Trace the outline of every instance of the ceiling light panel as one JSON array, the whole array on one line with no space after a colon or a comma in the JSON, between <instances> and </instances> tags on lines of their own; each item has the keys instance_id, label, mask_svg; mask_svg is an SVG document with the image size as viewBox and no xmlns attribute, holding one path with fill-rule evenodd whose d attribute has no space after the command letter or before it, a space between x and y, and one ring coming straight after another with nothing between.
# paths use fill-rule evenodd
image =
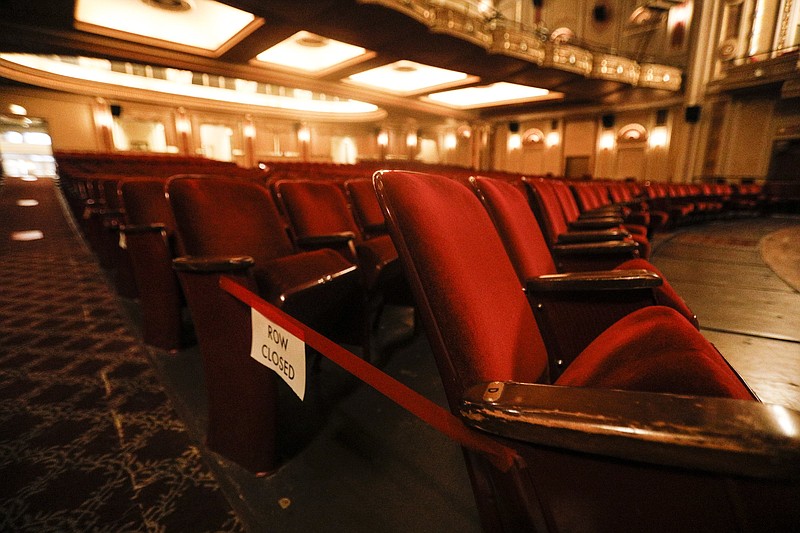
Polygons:
<instances>
[{"instance_id":1,"label":"ceiling light panel","mask_svg":"<svg viewBox=\"0 0 800 533\"><path fill-rule=\"evenodd\" d=\"M443 105L460 109L467 109L497 105L563 98L563 93L549 91L545 89L509 83L502 82L489 85L465 88L433 93L427 96L427 99Z\"/></svg>"},{"instance_id":2,"label":"ceiling light panel","mask_svg":"<svg viewBox=\"0 0 800 533\"><path fill-rule=\"evenodd\" d=\"M330 71L374 57L375 53L363 48L320 36L306 31L301 31L257 55L255 61L295 71L301 71L318 75L323 75Z\"/></svg>"},{"instance_id":3,"label":"ceiling light panel","mask_svg":"<svg viewBox=\"0 0 800 533\"><path fill-rule=\"evenodd\" d=\"M407 95L474 82L480 79L465 73L448 70L417 63L410 61L403 60L355 74L345 79L344 81L402 95Z\"/></svg>"},{"instance_id":4,"label":"ceiling light panel","mask_svg":"<svg viewBox=\"0 0 800 533\"><path fill-rule=\"evenodd\" d=\"M9 76L3 69L7 63L24 67L35 72L46 72L50 81L62 78L105 84L103 92L116 91L122 88L150 91L166 95L237 104L297 112L323 114L327 116L360 118L384 113L375 105L367 102L317 95L309 91L278 86L277 94L256 91L258 84L248 80L234 80L233 88L196 84L192 82L194 74L188 71L176 71L178 76L166 74L165 79L125 73L113 68L110 61L91 58L61 58L57 56L40 56L29 54L8 54L0 52L0 75ZM170 77L182 80L176 82Z\"/></svg>"},{"instance_id":5,"label":"ceiling light panel","mask_svg":"<svg viewBox=\"0 0 800 533\"><path fill-rule=\"evenodd\" d=\"M76 29L142 42L154 39L171 43L179 48L187 48L208 55L219 55L263 23L263 19L258 19L252 14L212 0L187 0L180 3L186 9L174 9L167 7L172 3L165 0L154 1L134 0L77 0L75 10Z\"/></svg>"}]
</instances>

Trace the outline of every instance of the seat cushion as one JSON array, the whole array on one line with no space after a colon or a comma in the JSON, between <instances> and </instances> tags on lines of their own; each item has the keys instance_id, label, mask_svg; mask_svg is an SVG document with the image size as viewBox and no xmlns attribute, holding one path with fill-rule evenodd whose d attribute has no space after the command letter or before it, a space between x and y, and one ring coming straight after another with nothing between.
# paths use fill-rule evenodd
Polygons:
<instances>
[{"instance_id":1,"label":"seat cushion","mask_svg":"<svg viewBox=\"0 0 800 533\"><path fill-rule=\"evenodd\" d=\"M688 320L695 328L699 327L696 316L667 280L661 271L651 263L643 259L633 259L624 262L616 267L615 270L642 269L653 272L663 279L663 284L654 289L656 301L659 305L670 307L676 310Z\"/></svg>"},{"instance_id":2,"label":"seat cushion","mask_svg":"<svg viewBox=\"0 0 800 533\"><path fill-rule=\"evenodd\" d=\"M327 249L318 250L285 256L262 264L256 264L254 274L260 293L265 299L274 303L278 303L281 297L293 293L299 288L312 284L317 284L318 280L331 276L335 276L341 272L352 268L354 266L333 250Z\"/></svg>"},{"instance_id":3,"label":"seat cushion","mask_svg":"<svg viewBox=\"0 0 800 533\"><path fill-rule=\"evenodd\" d=\"M676 311L667 307L653 306L638 310L621 319L594 340L573 362L556 381L555 385L603 388L754 400L754 396L715 348Z\"/></svg>"}]
</instances>

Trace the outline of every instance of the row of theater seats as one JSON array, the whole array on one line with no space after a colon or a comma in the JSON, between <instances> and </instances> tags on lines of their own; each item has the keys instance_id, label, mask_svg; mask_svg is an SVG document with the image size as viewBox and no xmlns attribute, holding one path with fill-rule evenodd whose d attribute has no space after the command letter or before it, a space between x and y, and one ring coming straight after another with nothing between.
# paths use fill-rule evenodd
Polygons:
<instances>
[{"instance_id":1,"label":"row of theater seats","mask_svg":"<svg viewBox=\"0 0 800 533\"><path fill-rule=\"evenodd\" d=\"M698 331L696 317L647 259L648 235L669 223L670 212L610 203L591 207L582 203L580 192L559 180L470 177L456 171L447 176L388 170L370 179L308 180L196 175L124 179L116 185L126 215L121 228L134 266L139 260L152 270L140 277L139 295L146 316L146 292L157 298L168 292L153 282L156 268L180 295L170 264L175 264L192 315L203 359L209 403L208 446L253 471L271 471L278 467L276 444L278 388L275 374L250 359L250 311L219 288L219 275L232 276L277 306L341 343L363 343L369 356L369 337L383 302L415 303L439 366L451 411L514 451L515 460L501 469L479 453L464 451L484 529L506 531L642 530L787 528L800 518L794 502L800 493L800 413L759 403L745 383Z\"/></svg>"},{"instance_id":2,"label":"row of theater seats","mask_svg":"<svg viewBox=\"0 0 800 533\"><path fill-rule=\"evenodd\" d=\"M278 387L273 374L249 358L250 317L219 288L221 273L235 278L275 305L312 328L344 344L361 344L364 357L370 358L372 334L384 303L410 305L410 298L370 180L339 182L303 180L278 180L267 183L263 176L228 176L210 169L204 174L178 174L168 178L101 175L90 178L107 190L115 187L116 214L124 215L115 224L102 226L112 244L117 239L125 247L114 245L115 252L129 257L141 308L144 341L172 351L182 346L182 305L187 303L203 360L209 412L207 436L208 446L253 470L270 471L277 467L276 430ZM359 214L357 224L348 198ZM107 204L99 197L90 204ZM77 178L69 179L73 189Z\"/></svg>"},{"instance_id":3,"label":"row of theater seats","mask_svg":"<svg viewBox=\"0 0 800 533\"><path fill-rule=\"evenodd\" d=\"M570 220L588 214L596 216L613 209L638 233L643 225L647 230L647 236L652 237L656 231L675 228L688 224L723 218L757 215L764 211L776 209L782 200L766 193L766 188L752 182L732 184L718 178L708 182L687 184L681 183L638 182L634 180L580 179L557 179L552 176L533 176L529 179L543 178L565 184L573 207L561 203ZM324 163L268 162L272 179L303 179L310 176L316 179L340 180L371 177L374 172L387 166L386 162L367 161L354 165ZM462 167L431 165L413 161L392 161L391 168L410 171L428 172L467 179L474 171ZM502 171L482 171L483 176L515 181L520 175ZM564 191L557 190L560 199Z\"/></svg>"},{"instance_id":4,"label":"row of theater seats","mask_svg":"<svg viewBox=\"0 0 800 533\"><path fill-rule=\"evenodd\" d=\"M792 530L800 515L795 502L800 492L800 442L796 426L800 412L761 404L717 350L676 309L652 304L653 295L637 303L625 293L652 292L653 270L621 274L594 272L588 275L548 275L553 268L543 247L538 255L529 250L531 222L524 198L512 184L476 177L468 185L442 176L385 170L376 174L374 183L442 376L450 407L473 427L490 434L517 454L509 469L500 468L480 454L464 450L484 529L488 531L759 531ZM777 412L794 421L774 433ZM577 352L563 369L561 365L565 345ZM531 269L523 270L520 255L530 251ZM756 458L765 450L770 457ZM771 469L782 463L782 472Z\"/></svg>"}]
</instances>

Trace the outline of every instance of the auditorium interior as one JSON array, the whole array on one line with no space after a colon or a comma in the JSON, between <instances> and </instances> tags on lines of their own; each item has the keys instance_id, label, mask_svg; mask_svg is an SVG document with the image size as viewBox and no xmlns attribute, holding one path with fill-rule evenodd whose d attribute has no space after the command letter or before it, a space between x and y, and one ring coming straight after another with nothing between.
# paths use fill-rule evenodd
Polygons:
<instances>
[{"instance_id":1,"label":"auditorium interior","mask_svg":"<svg viewBox=\"0 0 800 533\"><path fill-rule=\"evenodd\" d=\"M800 58L800 0L90 0L2 1L0 18L0 531L359 532L796 531L800 520Z\"/></svg>"}]
</instances>

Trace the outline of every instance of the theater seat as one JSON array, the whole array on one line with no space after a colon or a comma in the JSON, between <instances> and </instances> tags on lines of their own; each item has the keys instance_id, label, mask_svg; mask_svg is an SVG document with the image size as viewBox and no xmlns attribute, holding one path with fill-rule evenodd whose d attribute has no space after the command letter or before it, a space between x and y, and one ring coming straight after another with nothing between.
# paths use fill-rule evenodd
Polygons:
<instances>
[{"instance_id":1,"label":"theater seat","mask_svg":"<svg viewBox=\"0 0 800 533\"><path fill-rule=\"evenodd\" d=\"M376 174L376 183L393 238L416 288L415 295L426 302L429 320L444 344L443 348L458 354L458 362L450 361L460 374L456 381L470 385L476 382L497 380L491 376L502 375L501 379L528 382L547 382L547 352L531 308L520 286L519 279L489 216L480 201L467 187L450 179L432 175L388 171ZM675 336L688 335L688 340L700 347L704 358L698 358L695 364L704 366L708 360L709 369L726 368L722 376L727 380L729 371L740 386L731 395L752 398L750 391L730 369L716 350L677 312L656 305L658 310L642 309L629 315L628 320L634 322L642 315L654 312L670 316L661 323L665 328L673 321ZM670 343L649 343L645 337L640 337L640 349L655 359L677 351ZM685 393L715 395L719 385L712 381L706 390L701 382ZM606 334L619 336L627 324L615 325ZM595 360L600 352L593 348L590 359ZM580 371L579 366L566 369L572 373Z\"/></svg>"},{"instance_id":2,"label":"theater seat","mask_svg":"<svg viewBox=\"0 0 800 533\"><path fill-rule=\"evenodd\" d=\"M800 442L795 429L800 413L761 404L713 346L673 309L654 305L629 314L593 340L554 383L548 376L548 356L541 332L491 219L475 195L465 185L444 177L400 171L380 171L373 179L390 231L404 265L437 363L450 407L469 424L491 434L519 455L512 465L497 465L476 452L464 451L484 529L488 531L665 530L697 527L711 530L744 528L752 524L788 525L800 515L791 500L797 496L800 477ZM778 502L764 509L748 500ZM723 418L698 418L697 413L707 411ZM737 447L718 446L722 441L739 442ZM779 418L793 421L780 428Z\"/></svg>"},{"instance_id":3,"label":"theater seat","mask_svg":"<svg viewBox=\"0 0 800 533\"><path fill-rule=\"evenodd\" d=\"M175 261L193 319L203 360L209 402L208 443L212 449L254 471L270 471L276 467L275 426L277 391L274 374L249 357L250 312L234 305L218 286L220 273L231 273L266 299L314 329L338 341L351 343L363 341L363 293L356 266L334 251L327 249L295 253L269 191L251 180L194 175L177 175L167 180L166 189L180 239L188 256Z\"/></svg>"},{"instance_id":4,"label":"theater seat","mask_svg":"<svg viewBox=\"0 0 800 533\"><path fill-rule=\"evenodd\" d=\"M332 182L305 180L280 180L273 185L288 220L295 242L300 249L333 248L349 260L357 264L362 275L373 316L378 316L385 302L410 305L410 299L395 248L389 236L383 233L367 239L357 224L350 210L344 191L339 185ZM373 231L378 229L378 221L369 225Z\"/></svg>"},{"instance_id":5,"label":"theater seat","mask_svg":"<svg viewBox=\"0 0 800 533\"><path fill-rule=\"evenodd\" d=\"M557 270L540 228L523 193L516 186L504 181L480 177L472 177L469 182L487 210L511 259L512 264L522 282L539 276L550 275L563 270ZM668 282L659 269L644 259L638 258L625 261L613 267L616 271L643 270L654 273L662 280L662 284L651 289L654 303L671 307L684 316L695 327L699 327L696 316ZM601 294L607 306L613 306L618 299L617 294L604 290ZM576 245L557 245L554 250L562 251Z\"/></svg>"},{"instance_id":6,"label":"theater seat","mask_svg":"<svg viewBox=\"0 0 800 533\"><path fill-rule=\"evenodd\" d=\"M160 178L139 178L123 180L118 187L125 207L125 224L120 228L129 254L138 291L142 317L142 334L146 343L168 350L176 350L184 344L182 336L182 316L183 299L177 277L172 268L172 259L184 254L175 234L175 222L164 192L165 180Z\"/></svg>"},{"instance_id":7,"label":"theater seat","mask_svg":"<svg viewBox=\"0 0 800 533\"><path fill-rule=\"evenodd\" d=\"M370 179L353 179L345 181L344 185L350 200L352 206L352 210L365 238L369 238L380 235L386 234L386 228L385 219L381 210Z\"/></svg>"},{"instance_id":8,"label":"theater seat","mask_svg":"<svg viewBox=\"0 0 800 533\"><path fill-rule=\"evenodd\" d=\"M615 218L597 220L579 221L577 219L569 220L563 209L555 188L552 182L541 178L537 179L522 178L527 188L532 208L545 234L548 244L551 248L556 244L579 241L617 239L636 243L637 255L647 259L650 253L650 244L646 236L632 233L621 227L621 219Z\"/></svg>"}]
</instances>

